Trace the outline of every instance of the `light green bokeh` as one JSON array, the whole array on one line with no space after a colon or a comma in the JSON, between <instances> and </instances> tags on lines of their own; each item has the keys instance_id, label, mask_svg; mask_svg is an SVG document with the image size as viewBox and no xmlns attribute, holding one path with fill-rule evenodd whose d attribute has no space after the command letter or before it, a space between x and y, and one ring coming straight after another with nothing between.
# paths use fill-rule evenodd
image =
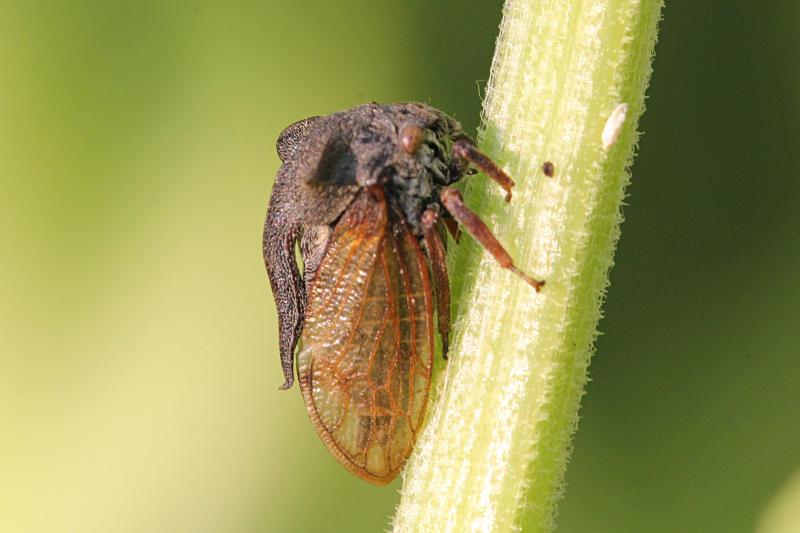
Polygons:
<instances>
[{"instance_id":1,"label":"light green bokeh","mask_svg":"<svg viewBox=\"0 0 800 533\"><path fill-rule=\"evenodd\" d=\"M296 3L40 2L0 3L0 227L3 252L0 267L0 530L26 532L167 532L377 530L384 528L397 497L396 488L377 489L349 476L328 456L307 419L298 390L280 393L275 313L260 255L260 235L271 183L278 165L273 143L282 127L304 116L335 111L368 100L426 99L438 91L440 107L459 107L475 127L480 100L473 81L487 69L499 10L493 5L482 10L491 19L461 24L486 36L464 52L479 54L456 82L463 88L448 102L445 84L428 82L438 63L454 55L457 33L442 40L444 57L433 58L435 34L419 35L419 27L436 28L421 3L317 2Z\"/></svg>"}]
</instances>

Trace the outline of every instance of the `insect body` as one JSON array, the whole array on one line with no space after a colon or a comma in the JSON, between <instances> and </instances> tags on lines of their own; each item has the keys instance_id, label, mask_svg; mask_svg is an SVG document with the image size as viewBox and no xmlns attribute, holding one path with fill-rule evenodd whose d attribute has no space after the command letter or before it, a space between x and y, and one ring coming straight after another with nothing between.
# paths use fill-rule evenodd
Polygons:
<instances>
[{"instance_id":1,"label":"insect body","mask_svg":"<svg viewBox=\"0 0 800 533\"><path fill-rule=\"evenodd\" d=\"M299 340L297 375L309 415L328 450L351 472L375 484L385 484L395 478L409 456L424 417L429 392L434 349L434 312L446 357L450 323L450 294L445 258L445 228L454 233L459 222L501 263L539 291L543 284L521 272L481 220L464 205L460 193L449 186L467 174L471 163L499 183L510 197L514 182L472 143L455 120L435 109L416 102L386 105L369 104L323 117L312 117L291 125L280 134L276 147L283 163L276 177L264 230L263 253L278 311L280 354L286 389L294 383L294 352ZM294 256L298 242L302 259L302 275Z\"/></svg>"}]
</instances>

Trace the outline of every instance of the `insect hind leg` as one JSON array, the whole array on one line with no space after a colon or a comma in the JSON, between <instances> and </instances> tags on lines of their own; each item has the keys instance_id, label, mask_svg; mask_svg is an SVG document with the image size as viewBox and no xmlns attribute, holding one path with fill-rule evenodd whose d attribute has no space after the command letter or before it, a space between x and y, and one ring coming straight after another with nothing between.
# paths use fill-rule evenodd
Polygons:
<instances>
[{"instance_id":1,"label":"insect hind leg","mask_svg":"<svg viewBox=\"0 0 800 533\"><path fill-rule=\"evenodd\" d=\"M439 215L436 209L428 208L422 216L423 237L433 276L438 328L442 343L442 357L447 360L449 346L450 314L450 298L449 281L446 262L446 253L443 241L438 231Z\"/></svg>"}]
</instances>

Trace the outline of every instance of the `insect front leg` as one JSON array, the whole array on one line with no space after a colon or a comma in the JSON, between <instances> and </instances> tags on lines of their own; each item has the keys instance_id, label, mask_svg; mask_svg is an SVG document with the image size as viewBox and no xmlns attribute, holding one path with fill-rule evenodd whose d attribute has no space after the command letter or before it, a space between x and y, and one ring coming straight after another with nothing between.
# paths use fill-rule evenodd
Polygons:
<instances>
[{"instance_id":1,"label":"insect front leg","mask_svg":"<svg viewBox=\"0 0 800 533\"><path fill-rule=\"evenodd\" d=\"M491 178L501 186L506 192L505 202L510 202L512 195L512 189L515 184L512 178L505 173L496 163L486 155L479 151L472 141L467 138L461 138L454 142L451 151L453 157L462 159L472 164Z\"/></svg>"},{"instance_id":2,"label":"insect front leg","mask_svg":"<svg viewBox=\"0 0 800 533\"><path fill-rule=\"evenodd\" d=\"M263 241L263 254L277 310L279 325L279 343L280 359L285 381L280 388L284 390L292 386L294 379L293 369L294 353L302 327L306 298L303 279L300 274L294 255L298 232L298 226L287 222L279 213L269 211L265 227Z\"/></svg>"},{"instance_id":3,"label":"insect front leg","mask_svg":"<svg viewBox=\"0 0 800 533\"><path fill-rule=\"evenodd\" d=\"M467 230L495 259L502 267L510 270L529 284L538 292L539 292L546 282L535 279L518 269L514 264L512 259L508 253L479 217L464 204L462 195L455 189L447 187L442 189L440 196L441 202L457 221L463 225Z\"/></svg>"},{"instance_id":4,"label":"insect front leg","mask_svg":"<svg viewBox=\"0 0 800 533\"><path fill-rule=\"evenodd\" d=\"M425 245L432 270L437 313L438 329L442 342L442 357L447 360L449 346L450 314L450 299L449 280L446 262L445 247L437 228L439 217L437 210L429 207L423 214L421 220Z\"/></svg>"}]
</instances>

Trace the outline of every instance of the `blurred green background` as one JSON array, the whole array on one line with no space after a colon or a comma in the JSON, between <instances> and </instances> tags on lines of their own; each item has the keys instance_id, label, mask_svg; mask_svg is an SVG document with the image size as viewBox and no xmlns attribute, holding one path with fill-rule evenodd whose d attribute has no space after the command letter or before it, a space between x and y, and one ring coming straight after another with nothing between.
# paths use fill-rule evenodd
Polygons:
<instances>
[{"instance_id":1,"label":"blurred green background","mask_svg":"<svg viewBox=\"0 0 800 533\"><path fill-rule=\"evenodd\" d=\"M280 392L275 313L260 255L260 230L278 160L273 143L282 127L305 116L338 110L367 101L424 100L450 112L475 129L502 1L307 2L29 2L0 0L0 532L258 532L383 531L398 499L399 483L379 489L349 476L326 452L308 420L298 391ZM665 9L640 148L600 338L559 519L560 530L602 532L751 531L767 501L800 465L800 227L798 169L800 165L800 5L786 1L673 1Z\"/></svg>"}]
</instances>

